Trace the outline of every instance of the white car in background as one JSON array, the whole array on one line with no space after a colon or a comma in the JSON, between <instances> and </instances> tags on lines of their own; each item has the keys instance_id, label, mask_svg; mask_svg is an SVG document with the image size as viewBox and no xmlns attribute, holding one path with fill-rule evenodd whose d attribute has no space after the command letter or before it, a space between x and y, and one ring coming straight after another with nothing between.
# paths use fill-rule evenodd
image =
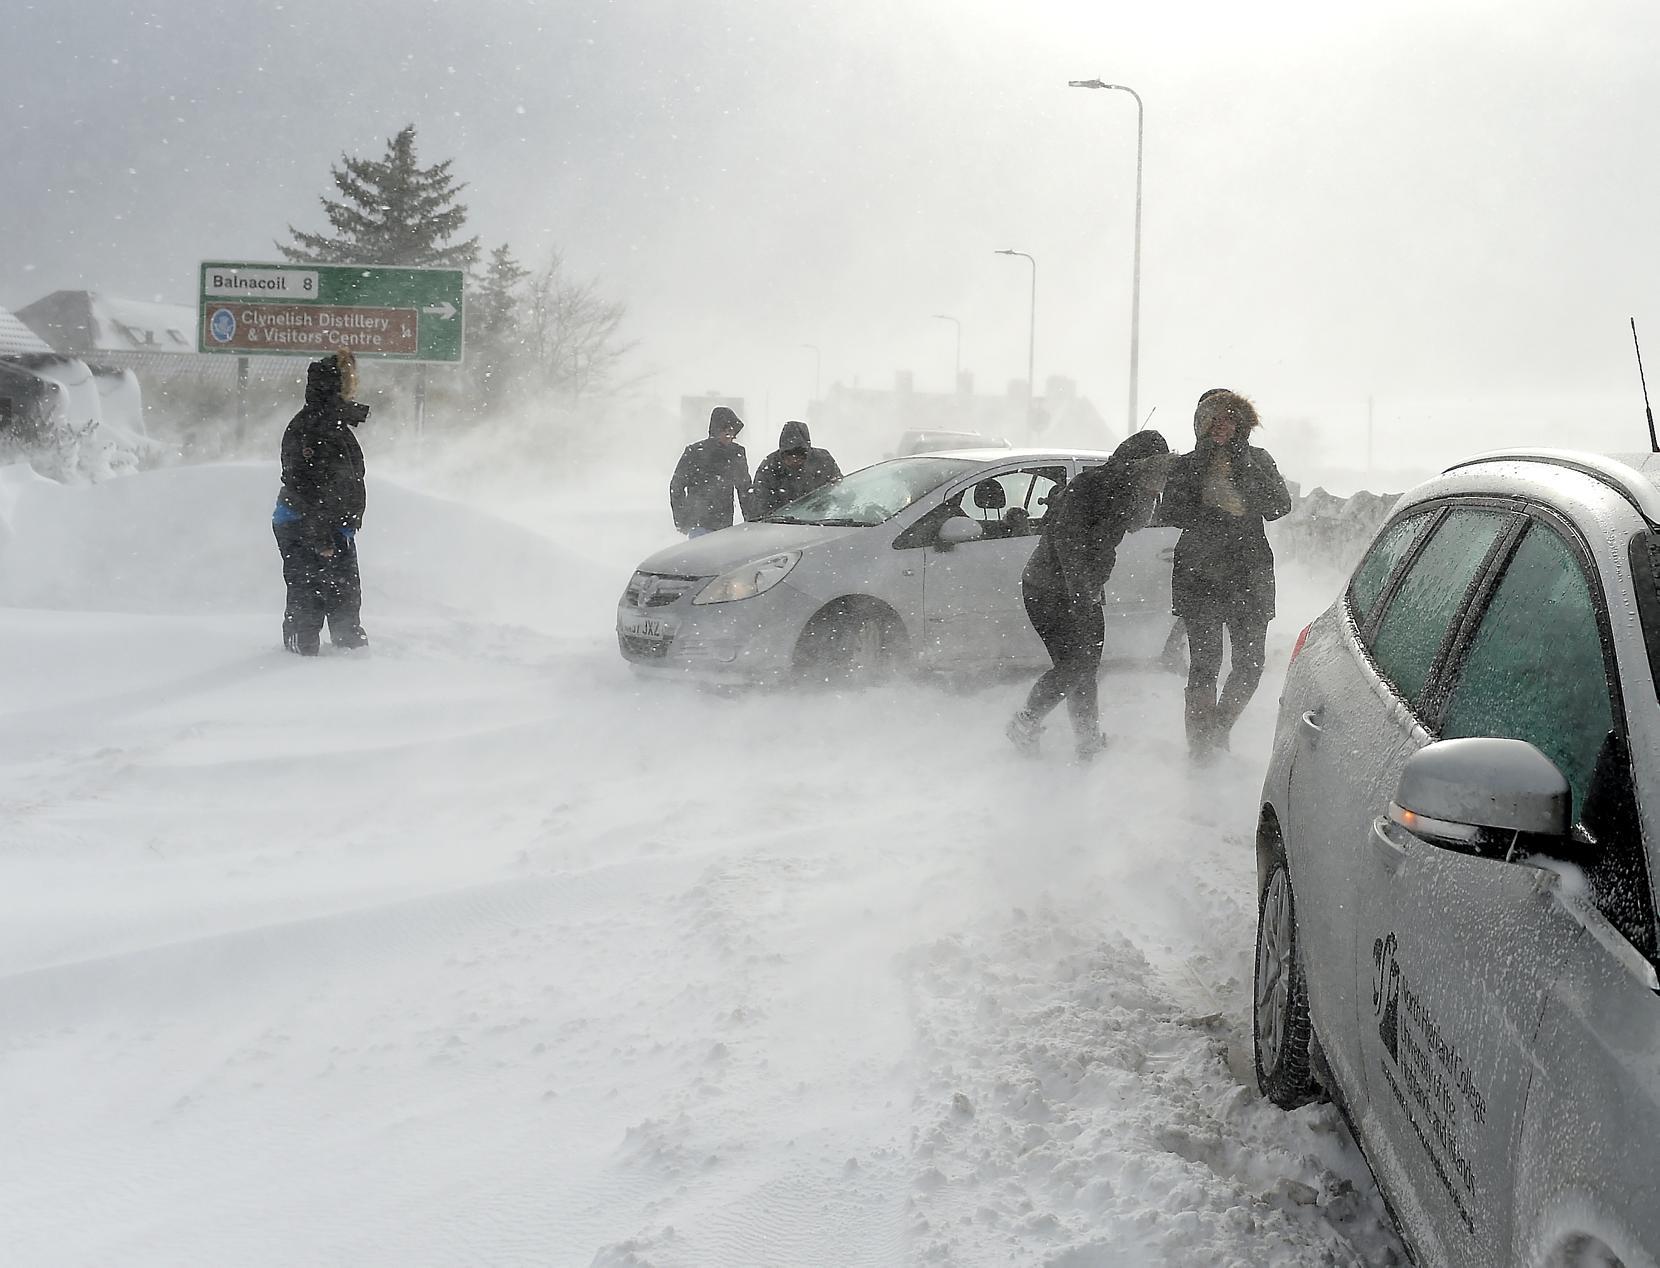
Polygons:
<instances>
[{"instance_id":1,"label":"white car in background","mask_svg":"<svg viewBox=\"0 0 1660 1268\"><path fill-rule=\"evenodd\" d=\"M1272 1101L1290 1108L1324 1090L1341 1104L1419 1263L1447 1268L1634 1268L1660 1260L1660 1208L1651 1161L1660 1162L1660 946L1654 883L1660 844L1660 454L1622 461L1581 453L1517 450L1467 461L1401 498L1337 601L1299 637L1286 681L1257 830L1259 918L1253 1015L1258 1082Z\"/></svg>"},{"instance_id":2,"label":"white car in background","mask_svg":"<svg viewBox=\"0 0 1660 1268\"><path fill-rule=\"evenodd\" d=\"M666 548L645 560L629 582L618 608L617 635L622 656L643 670L684 673L718 681L780 681L795 677L852 677L897 666L954 671L1047 667L1047 657L1025 614L1020 581L1055 496L1083 469L1107 461L1104 451L988 449L943 455L899 457L862 469L759 520ZM1169 632L1171 560L1177 529L1147 528L1126 536L1104 599L1108 659L1153 658Z\"/></svg>"}]
</instances>

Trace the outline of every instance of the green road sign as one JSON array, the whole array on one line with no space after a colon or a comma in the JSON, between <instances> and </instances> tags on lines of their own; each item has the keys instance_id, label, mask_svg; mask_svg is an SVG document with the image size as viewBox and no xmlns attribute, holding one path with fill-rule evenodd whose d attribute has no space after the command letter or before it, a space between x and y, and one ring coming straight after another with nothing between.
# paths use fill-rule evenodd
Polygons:
<instances>
[{"instance_id":1,"label":"green road sign","mask_svg":"<svg viewBox=\"0 0 1660 1268\"><path fill-rule=\"evenodd\" d=\"M325 355L346 347L362 357L425 363L460 363L463 355L463 270L209 261L200 266L198 351L238 355Z\"/></svg>"}]
</instances>

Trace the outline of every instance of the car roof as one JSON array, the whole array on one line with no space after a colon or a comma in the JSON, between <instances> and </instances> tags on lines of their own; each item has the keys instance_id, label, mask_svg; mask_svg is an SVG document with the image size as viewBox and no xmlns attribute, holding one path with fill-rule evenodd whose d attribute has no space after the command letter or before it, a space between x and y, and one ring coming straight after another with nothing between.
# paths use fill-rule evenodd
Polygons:
<instances>
[{"instance_id":1,"label":"car roof","mask_svg":"<svg viewBox=\"0 0 1660 1268\"><path fill-rule=\"evenodd\" d=\"M1575 471L1595 479L1617 493L1638 511L1649 524L1660 527L1660 453L1609 455L1590 451L1544 448L1517 448L1482 453L1444 468L1445 475L1495 463L1533 462Z\"/></svg>"},{"instance_id":2,"label":"car roof","mask_svg":"<svg viewBox=\"0 0 1660 1268\"><path fill-rule=\"evenodd\" d=\"M916 453L904 457L941 457L988 463L1019 462L1038 459L1066 460L1071 459L1093 460L1098 459L1104 461L1112 455L1107 451L1068 449L1011 448L981 448L943 451L936 453Z\"/></svg>"}]
</instances>

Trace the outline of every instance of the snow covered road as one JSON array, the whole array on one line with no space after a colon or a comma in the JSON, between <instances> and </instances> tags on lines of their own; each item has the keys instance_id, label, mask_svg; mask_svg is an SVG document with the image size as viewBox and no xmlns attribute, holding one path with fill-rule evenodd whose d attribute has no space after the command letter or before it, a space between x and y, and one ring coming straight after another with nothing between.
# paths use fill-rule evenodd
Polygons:
<instances>
[{"instance_id":1,"label":"snow covered road","mask_svg":"<svg viewBox=\"0 0 1660 1268\"><path fill-rule=\"evenodd\" d=\"M277 557L259 517L222 535L191 534L190 522L233 523L275 487L269 467L184 468L81 491L30 485L0 503L0 921L0 1219L15 1263L740 1265L757 1264L1387 1264L1403 1261L1360 1156L1327 1106L1281 1115L1254 1092L1247 1021L1254 912L1253 810L1278 682L1270 678L1222 767L1192 777L1179 748L1179 680L1155 673L1114 674L1102 688L1115 750L1094 768L1017 761L1000 734L1023 683L724 698L632 677L609 631L616 592L659 527L651 514L615 517L573 549L456 504L377 486L362 549L374 654L299 661L276 649ZM1270 645L1276 667L1303 614L1288 607Z\"/></svg>"}]
</instances>

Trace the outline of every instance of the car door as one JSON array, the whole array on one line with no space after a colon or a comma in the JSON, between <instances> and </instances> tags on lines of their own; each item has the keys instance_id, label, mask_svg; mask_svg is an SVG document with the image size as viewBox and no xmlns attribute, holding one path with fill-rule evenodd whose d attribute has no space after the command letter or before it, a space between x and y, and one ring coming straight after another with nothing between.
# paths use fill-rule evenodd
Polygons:
<instances>
[{"instance_id":1,"label":"car door","mask_svg":"<svg viewBox=\"0 0 1660 1268\"><path fill-rule=\"evenodd\" d=\"M935 668L969 668L1001 663L1034 665L1046 662L1046 654L1024 611L1021 578L1045 524L1051 498L1063 488L1071 473L1066 463L1050 461L986 472L948 497L938 516L970 518L982 526L981 538L945 549L935 545L923 551L924 662Z\"/></svg>"},{"instance_id":2,"label":"car door","mask_svg":"<svg viewBox=\"0 0 1660 1268\"><path fill-rule=\"evenodd\" d=\"M1377 880L1368 842L1372 820L1386 806L1402 765L1427 739L1414 710L1471 591L1515 517L1492 508L1428 507L1388 526L1362 561L1341 609L1318 620L1300 652L1295 748L1289 778L1286 823L1313 1021L1331 1065L1358 1111L1367 1091L1360 1026L1361 993L1371 974L1360 962L1370 952L1373 929L1363 926Z\"/></svg>"},{"instance_id":3,"label":"car door","mask_svg":"<svg viewBox=\"0 0 1660 1268\"><path fill-rule=\"evenodd\" d=\"M1587 925L1551 895L1558 874L1517 862L1515 848L1497 857L1430 843L1381 821L1374 825L1374 857L1387 879L1367 904L1372 926L1370 1013L1364 1019L1375 1122L1392 1163L1385 1173L1403 1180L1410 1193L1396 1196L1402 1208L1426 1215L1419 1239L1434 1244L1438 1262L1473 1266L1510 1264L1518 1138L1532 1078L1541 1063L1535 1045L1545 1003L1569 959L1581 953ZM1646 877L1628 888L1630 858L1618 859L1617 822L1635 820L1629 768L1601 593L1564 530L1536 517L1506 549L1508 558L1449 658L1437 702L1429 705L1441 738L1489 736L1527 740L1553 760L1570 782L1580 838L1602 837L1600 862L1590 869L1591 887L1621 922L1652 933L1652 911L1621 913L1648 892Z\"/></svg>"}]
</instances>

